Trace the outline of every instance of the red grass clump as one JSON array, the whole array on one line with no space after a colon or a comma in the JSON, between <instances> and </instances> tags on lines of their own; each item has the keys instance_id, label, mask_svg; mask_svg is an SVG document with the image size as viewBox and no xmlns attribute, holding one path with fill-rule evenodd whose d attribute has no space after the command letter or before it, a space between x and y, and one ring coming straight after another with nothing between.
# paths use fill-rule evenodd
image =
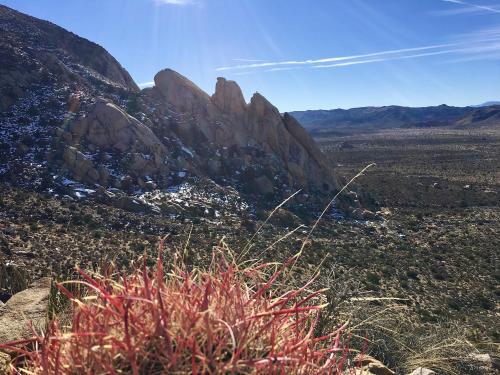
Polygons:
<instances>
[{"instance_id":1,"label":"red grass clump","mask_svg":"<svg viewBox=\"0 0 500 375\"><path fill-rule=\"evenodd\" d=\"M210 269L190 271L184 266L177 264L167 273L160 258L152 270L143 265L130 274L112 277L90 275L80 270L83 281L78 282L86 288L85 297L77 298L60 284L59 289L73 301L71 328L64 329L58 321L53 321L44 335L35 337L29 342L31 350L18 348L28 342L11 343L20 354L18 361L29 374L161 374L166 373L191 374L339 374L344 372L347 350L341 344L342 326L327 336L315 337L314 330L322 306L318 301L322 291L308 292L312 280L302 287L285 292L276 285L277 281L297 258L293 257L279 267L274 264L259 264L243 267L227 259L222 248L215 248Z\"/></svg>"}]
</instances>

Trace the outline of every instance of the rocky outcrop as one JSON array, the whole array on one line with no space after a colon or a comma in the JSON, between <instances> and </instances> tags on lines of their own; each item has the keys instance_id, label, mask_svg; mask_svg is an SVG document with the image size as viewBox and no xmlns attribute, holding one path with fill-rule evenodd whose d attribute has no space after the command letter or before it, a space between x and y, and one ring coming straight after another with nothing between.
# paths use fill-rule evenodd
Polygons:
<instances>
[{"instance_id":1,"label":"rocky outcrop","mask_svg":"<svg viewBox=\"0 0 500 375\"><path fill-rule=\"evenodd\" d=\"M227 80L225 78L219 77L217 80L215 92L212 97L213 103L224 113L239 118L244 115L247 107L244 97L240 88L235 81Z\"/></svg>"},{"instance_id":2,"label":"rocky outcrop","mask_svg":"<svg viewBox=\"0 0 500 375\"><path fill-rule=\"evenodd\" d=\"M293 117L287 114L283 117L277 108L259 93L254 94L249 104L246 104L241 90L236 82L218 78L215 92L211 97L186 78L170 69L166 69L155 75L155 85L152 89L144 90L141 97L144 107L155 109L144 112L156 129L171 129L182 143L203 159L191 158L188 163L190 168L213 177L234 177L238 175L241 182L252 191L258 194L271 194L284 186L327 192L336 189L339 185L328 162L313 140Z\"/></svg>"},{"instance_id":3,"label":"rocky outcrop","mask_svg":"<svg viewBox=\"0 0 500 375\"><path fill-rule=\"evenodd\" d=\"M293 140L299 143L303 148L304 155L299 156L294 152L296 160L299 160L299 167L306 172L308 180L312 180L317 181L317 184L325 184L330 186L331 189L339 186L339 182L334 174L333 169L326 159L324 155L310 135L306 131L295 118L287 113L284 113L284 124L292 136Z\"/></svg>"},{"instance_id":4,"label":"rocky outcrop","mask_svg":"<svg viewBox=\"0 0 500 375\"><path fill-rule=\"evenodd\" d=\"M68 131L62 133L62 137L65 142L70 142L73 146L66 147L63 158L65 164L73 173L76 179L91 183L100 182L101 185L107 185L109 173L105 167L96 167L92 159L81 152L75 146L93 150L93 151L114 153L115 161L119 162L117 154L129 154L127 160L121 163L132 176L141 176L166 171L166 160L167 150L165 146L149 128L133 117L127 114L117 106L105 100L98 100L97 102L86 116L79 119L70 125Z\"/></svg>"},{"instance_id":5,"label":"rocky outcrop","mask_svg":"<svg viewBox=\"0 0 500 375\"><path fill-rule=\"evenodd\" d=\"M65 176L92 186L80 187L85 190L96 190L94 184L117 188L131 194L143 189L166 188L186 176L207 177L225 186L232 186L253 195L266 195L278 202L296 190L327 193L340 187L328 162L314 142L290 115L283 116L263 95L256 93L247 105L238 83L218 77L214 95L210 96L184 76L170 69L161 70L154 76L155 87L139 91L127 72L102 48L46 21L38 20L0 5L0 28L2 35L0 42L0 106L10 109L0 113L0 125L8 142L24 141L15 147L0 147L0 164L6 165L4 176L27 176L25 186L33 185L35 181L67 181L56 176ZM41 160L46 160L46 168L32 169ZM67 189L55 185L58 194L67 195ZM18 173L24 169L31 168L29 173Z\"/></svg>"},{"instance_id":6,"label":"rocky outcrop","mask_svg":"<svg viewBox=\"0 0 500 375\"><path fill-rule=\"evenodd\" d=\"M133 117L127 114L117 106L104 100L98 100L88 115L75 122L70 128L74 141L79 143L83 140L105 150L114 150L122 152L130 151L145 152L156 154L165 154L166 150L162 143L149 128Z\"/></svg>"},{"instance_id":7,"label":"rocky outcrop","mask_svg":"<svg viewBox=\"0 0 500 375\"><path fill-rule=\"evenodd\" d=\"M476 354L470 355L475 364L486 374L496 374L500 373L500 358L497 356L493 356L484 352L483 354Z\"/></svg>"},{"instance_id":8,"label":"rocky outcrop","mask_svg":"<svg viewBox=\"0 0 500 375\"><path fill-rule=\"evenodd\" d=\"M155 88L160 92L166 103L167 103L181 112L188 112L194 115L202 114L206 116L209 116L215 112L210 96L185 77L170 69L166 69L157 73L154 78Z\"/></svg>"},{"instance_id":9,"label":"rocky outcrop","mask_svg":"<svg viewBox=\"0 0 500 375\"><path fill-rule=\"evenodd\" d=\"M51 285L51 278L44 278L35 282L27 289L16 294L10 298L4 306L0 307L0 344L10 342L27 338L32 336L32 332L30 329L30 324L35 329L39 330L45 328L47 316L47 310Z\"/></svg>"},{"instance_id":10,"label":"rocky outcrop","mask_svg":"<svg viewBox=\"0 0 500 375\"><path fill-rule=\"evenodd\" d=\"M73 172L74 176L77 180L89 183L95 183L99 178L99 174L95 168L91 159L75 148L76 147L69 146L64 149L63 159L65 163L69 170Z\"/></svg>"}]
</instances>

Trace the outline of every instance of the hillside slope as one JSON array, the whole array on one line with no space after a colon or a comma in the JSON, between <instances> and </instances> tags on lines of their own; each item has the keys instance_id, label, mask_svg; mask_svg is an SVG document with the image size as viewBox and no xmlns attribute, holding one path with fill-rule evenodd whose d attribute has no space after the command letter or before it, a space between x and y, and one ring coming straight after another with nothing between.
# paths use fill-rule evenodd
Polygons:
<instances>
[{"instance_id":1,"label":"hillside slope","mask_svg":"<svg viewBox=\"0 0 500 375\"><path fill-rule=\"evenodd\" d=\"M478 108L473 111L465 116L455 123L455 127L468 129L480 127L486 127L491 126L500 127L500 105L492 105L494 106L489 106Z\"/></svg>"},{"instance_id":2,"label":"hillside slope","mask_svg":"<svg viewBox=\"0 0 500 375\"><path fill-rule=\"evenodd\" d=\"M0 5L0 28L2 35L0 42L0 59L2 63L0 67L0 110L6 110L19 99L41 85L58 83L58 86L69 85L72 90L93 91L94 87L100 85L109 85L135 91L139 90L127 71L103 48L62 28L47 21L40 20L21 13L7 7Z\"/></svg>"}]
</instances>

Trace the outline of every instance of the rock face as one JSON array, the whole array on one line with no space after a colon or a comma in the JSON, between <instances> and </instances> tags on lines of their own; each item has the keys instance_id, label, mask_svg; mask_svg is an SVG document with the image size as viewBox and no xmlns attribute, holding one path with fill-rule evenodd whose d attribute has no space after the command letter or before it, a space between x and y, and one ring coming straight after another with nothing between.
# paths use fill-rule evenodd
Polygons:
<instances>
[{"instance_id":1,"label":"rock face","mask_svg":"<svg viewBox=\"0 0 500 375\"><path fill-rule=\"evenodd\" d=\"M85 155L74 147L68 146L64 152L63 159L67 166L74 174L77 179L85 182L92 183L96 182L99 178L99 174L95 168L93 164L92 160Z\"/></svg>"},{"instance_id":2,"label":"rock face","mask_svg":"<svg viewBox=\"0 0 500 375\"><path fill-rule=\"evenodd\" d=\"M217 79L216 90L212 98L213 103L224 113L233 116L237 118L241 116L245 113L246 109L246 103L243 95L241 90L235 81L229 81L224 78L220 77Z\"/></svg>"},{"instance_id":3,"label":"rock face","mask_svg":"<svg viewBox=\"0 0 500 375\"><path fill-rule=\"evenodd\" d=\"M169 69L165 69L157 73L154 78L155 86L156 90L160 92L166 102L170 104L175 108L182 112L188 112L194 115L200 115L209 116L214 110L209 95L204 92L192 82L175 71Z\"/></svg>"},{"instance_id":4,"label":"rock face","mask_svg":"<svg viewBox=\"0 0 500 375\"><path fill-rule=\"evenodd\" d=\"M74 145L86 145L94 150L115 154L115 161L119 161L116 153L128 153L132 156L126 161L122 163L129 174L137 177L166 171L165 157L167 153L166 148L150 129L133 117L127 114L114 104L104 100L98 100L87 115L74 122L67 131L62 133L62 137ZM76 179L91 183L100 182L104 187L108 185L109 173L103 165L99 170L91 159L72 146L68 146L65 150L63 159L69 170L73 172Z\"/></svg>"},{"instance_id":5,"label":"rock face","mask_svg":"<svg viewBox=\"0 0 500 375\"><path fill-rule=\"evenodd\" d=\"M32 334L29 328L30 321L35 329L44 328L46 321L51 282L51 278L44 278L35 282L27 289L12 296L4 306L0 307L0 344L23 339L31 336Z\"/></svg>"},{"instance_id":6,"label":"rock face","mask_svg":"<svg viewBox=\"0 0 500 375\"><path fill-rule=\"evenodd\" d=\"M272 193L274 188L278 188L284 185L308 190L329 191L338 188L338 183L326 159L313 140L295 119L286 113L283 117L277 108L259 93L254 94L249 104L246 104L240 88L234 81L218 78L215 92L211 97L190 81L176 72L166 69L155 75L155 86L142 92L141 99L144 107L153 109L143 111L155 129L169 129L176 137L178 142L186 146L203 159L190 160L190 167L200 171L208 171L209 175L235 177L235 172L243 178L248 177L258 193Z\"/></svg>"}]
</instances>

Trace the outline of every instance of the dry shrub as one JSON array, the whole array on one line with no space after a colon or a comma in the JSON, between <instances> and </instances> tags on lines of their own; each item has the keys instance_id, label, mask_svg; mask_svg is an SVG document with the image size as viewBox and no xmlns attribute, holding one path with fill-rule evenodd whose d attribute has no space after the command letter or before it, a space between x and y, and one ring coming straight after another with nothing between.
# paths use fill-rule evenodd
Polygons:
<instances>
[{"instance_id":1,"label":"dry shrub","mask_svg":"<svg viewBox=\"0 0 500 375\"><path fill-rule=\"evenodd\" d=\"M440 375L483 375L488 373L471 355L479 353L475 345L469 340L471 328L462 323L445 320L431 324L423 323L413 309L407 305L409 301L401 298L376 297L364 290L356 275L355 269L350 269L340 277L332 274L323 273L322 284L330 288L326 294L329 304L320 323L317 327L321 332L340 321L349 321L344 334L349 335L351 348L364 348L367 353L380 360L398 374L410 373L418 367L430 368Z\"/></svg>"},{"instance_id":2,"label":"dry shrub","mask_svg":"<svg viewBox=\"0 0 500 375\"><path fill-rule=\"evenodd\" d=\"M4 290L10 293L10 294L14 294L26 289L29 284L29 277L26 272L21 268L16 266L10 262L5 261L0 253L0 290Z\"/></svg>"},{"instance_id":3,"label":"dry shrub","mask_svg":"<svg viewBox=\"0 0 500 375\"><path fill-rule=\"evenodd\" d=\"M38 335L30 340L10 344L10 349L18 350L17 367L34 374L130 373L135 374L185 373L208 374L232 373L237 374L259 373L288 374L340 374L345 371L348 349L341 339L346 325L319 337L314 333L322 305L322 291L309 291L313 278L304 286L283 292L276 283L297 260L296 256L289 258L283 265L256 263L244 266L238 264L225 247L216 247L208 270L189 270L177 256L170 270L165 272L160 255L155 266L148 269L146 260L131 273L118 275L114 274L90 275L80 270L83 281L74 281L86 287L86 294L78 297L69 292L63 285L58 286L73 302L71 327L66 328L56 321L52 322L44 335Z\"/></svg>"}]
</instances>

